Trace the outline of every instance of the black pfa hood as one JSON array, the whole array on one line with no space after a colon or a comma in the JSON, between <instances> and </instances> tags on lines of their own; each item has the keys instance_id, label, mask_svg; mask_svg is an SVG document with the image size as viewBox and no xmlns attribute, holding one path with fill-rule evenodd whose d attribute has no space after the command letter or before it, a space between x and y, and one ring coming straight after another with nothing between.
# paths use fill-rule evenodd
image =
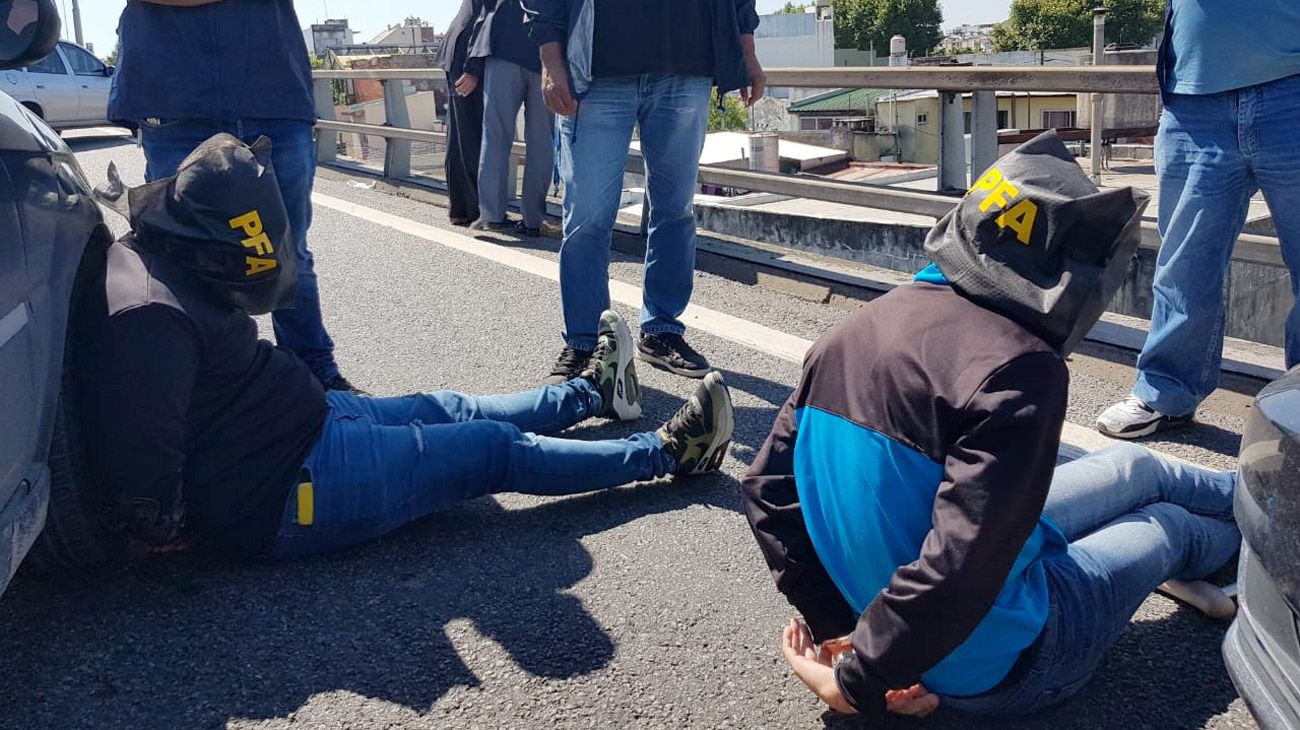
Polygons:
<instances>
[{"instance_id":1,"label":"black pfa hood","mask_svg":"<svg viewBox=\"0 0 1300 730\"><path fill-rule=\"evenodd\" d=\"M1098 191L1053 131L1048 131L1014 149L982 174L959 204L930 231L924 248L957 292L978 304L1011 318L1064 353L1070 352L1096 322L1126 276L1140 240L1139 221L1149 196L1132 188Z\"/></svg>"},{"instance_id":2,"label":"black pfa hood","mask_svg":"<svg viewBox=\"0 0 1300 730\"><path fill-rule=\"evenodd\" d=\"M181 162L176 175L127 190L111 167L109 188L96 191L97 200L127 216L135 235L135 247L162 256L203 282L213 294L251 314L262 314L292 305L296 287L297 255L284 204L271 161L271 141L263 136L249 146L230 134L217 134L203 143Z\"/></svg>"}]
</instances>

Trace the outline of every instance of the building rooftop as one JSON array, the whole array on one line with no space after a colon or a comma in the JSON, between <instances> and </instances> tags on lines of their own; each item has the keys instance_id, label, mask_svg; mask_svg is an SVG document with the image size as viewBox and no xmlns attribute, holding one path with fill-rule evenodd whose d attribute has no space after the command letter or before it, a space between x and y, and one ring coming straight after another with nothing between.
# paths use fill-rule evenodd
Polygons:
<instances>
[{"instance_id":1,"label":"building rooftop","mask_svg":"<svg viewBox=\"0 0 1300 730\"><path fill-rule=\"evenodd\" d=\"M864 113L872 108L877 99L887 94L889 91L878 89L858 88L854 89L835 89L802 99L790 104L787 110L791 113L832 112L855 112Z\"/></svg>"},{"instance_id":2,"label":"building rooftop","mask_svg":"<svg viewBox=\"0 0 1300 730\"><path fill-rule=\"evenodd\" d=\"M706 135L704 146L699 161L701 165L717 165L749 158L749 134L742 132L711 132ZM848 153L843 150L802 143L781 139L778 145L779 156L783 159L805 162L813 161L828 162L847 159ZM630 145L632 149L641 150L640 140L634 140Z\"/></svg>"}]
</instances>

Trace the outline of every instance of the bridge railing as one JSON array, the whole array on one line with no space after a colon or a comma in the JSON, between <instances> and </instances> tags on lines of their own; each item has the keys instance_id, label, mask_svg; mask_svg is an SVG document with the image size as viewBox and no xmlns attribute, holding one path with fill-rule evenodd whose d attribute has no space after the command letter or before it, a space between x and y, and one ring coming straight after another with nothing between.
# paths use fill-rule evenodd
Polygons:
<instances>
[{"instance_id":1,"label":"bridge railing","mask_svg":"<svg viewBox=\"0 0 1300 730\"><path fill-rule=\"evenodd\" d=\"M774 68L765 70L769 87L908 89L930 89L939 92L939 132L938 189L952 193L967 187L967 155L963 96L971 94L970 169L980 171L998 159L996 92L1066 92L1098 94L1158 94L1154 70L1152 66L986 67L899 67ZM417 84L449 92L446 76L441 69L314 70L317 112L317 156L321 164L339 164L340 135L354 135L363 149L367 136L383 139L382 154L367 160L384 177L397 180L413 179L413 156L430 160L437 156L426 152L446 145L446 133L413 127L408 85ZM955 205L951 195L821 178L704 165L699 168L699 182L704 184L939 218ZM1276 237L1242 233L1234 249L1233 260L1284 268ZM379 105L383 122L339 120L335 100L336 84L379 84L382 92L368 103L345 107L357 119L365 119ZM1158 248L1161 239L1154 223L1142 223L1143 247ZM639 153L630 149L627 162L628 172L644 172ZM525 155L525 145L516 143L511 154L517 158ZM436 110L421 110L436 121ZM427 101L436 107L432 93ZM382 156L382 166L372 164Z\"/></svg>"}]
</instances>

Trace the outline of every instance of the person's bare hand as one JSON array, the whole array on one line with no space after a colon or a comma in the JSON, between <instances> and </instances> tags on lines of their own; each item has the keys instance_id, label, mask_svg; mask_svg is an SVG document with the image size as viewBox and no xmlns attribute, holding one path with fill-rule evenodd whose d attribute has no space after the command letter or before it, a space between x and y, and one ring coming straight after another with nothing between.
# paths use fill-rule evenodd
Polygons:
<instances>
[{"instance_id":1,"label":"person's bare hand","mask_svg":"<svg viewBox=\"0 0 1300 730\"><path fill-rule=\"evenodd\" d=\"M544 65L542 73L542 88L545 105L553 113L564 116L576 116L578 111L578 103L571 90L567 73L562 67L553 73L549 67Z\"/></svg>"},{"instance_id":2,"label":"person's bare hand","mask_svg":"<svg viewBox=\"0 0 1300 730\"><path fill-rule=\"evenodd\" d=\"M478 79L475 75L468 73L463 73L456 81L454 87L457 94L462 97L467 97L473 94L478 87L479 83Z\"/></svg>"},{"instance_id":3,"label":"person's bare hand","mask_svg":"<svg viewBox=\"0 0 1300 730\"><path fill-rule=\"evenodd\" d=\"M762 98L766 87L766 76L755 53L745 53L746 70L749 84L740 88L739 94L746 107L752 107L758 100Z\"/></svg>"},{"instance_id":4,"label":"person's bare hand","mask_svg":"<svg viewBox=\"0 0 1300 730\"><path fill-rule=\"evenodd\" d=\"M920 684L916 684L909 688L890 690L885 693L887 710L894 713L919 718L923 718L934 712L938 707L940 702L938 696L930 692Z\"/></svg>"},{"instance_id":5,"label":"person's bare hand","mask_svg":"<svg viewBox=\"0 0 1300 730\"><path fill-rule=\"evenodd\" d=\"M830 653L820 652L808 628L796 620L792 618L783 631L782 640L782 653L798 678L833 710L846 714L855 714L856 710L849 704L840 691L830 664Z\"/></svg>"}]
</instances>

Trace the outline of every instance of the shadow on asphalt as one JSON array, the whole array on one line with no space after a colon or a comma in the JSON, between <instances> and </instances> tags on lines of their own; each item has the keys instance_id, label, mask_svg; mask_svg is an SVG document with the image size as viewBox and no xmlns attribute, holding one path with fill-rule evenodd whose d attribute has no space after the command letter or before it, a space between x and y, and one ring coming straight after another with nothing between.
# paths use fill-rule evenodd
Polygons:
<instances>
[{"instance_id":1,"label":"shadow on asphalt","mask_svg":"<svg viewBox=\"0 0 1300 730\"><path fill-rule=\"evenodd\" d=\"M1134 621L1105 656L1093 677L1076 696L1046 711L1027 716L1004 718L980 718L941 708L933 717L920 721L892 715L884 727L935 730L995 730L1131 728L1186 728L1206 726L1209 719L1226 711L1237 695L1227 677L1219 647L1228 624L1211 620L1184 606L1169 618ZM822 719L830 730L866 730L867 725L848 717L827 713ZM1206 676L1222 676L1224 681L1204 682Z\"/></svg>"},{"instance_id":2,"label":"shadow on asphalt","mask_svg":"<svg viewBox=\"0 0 1300 730\"><path fill-rule=\"evenodd\" d=\"M118 133L105 133L101 134L65 137L65 141L74 153L84 152L132 145L136 142L133 137Z\"/></svg>"},{"instance_id":3,"label":"shadow on asphalt","mask_svg":"<svg viewBox=\"0 0 1300 730\"><path fill-rule=\"evenodd\" d=\"M92 574L40 579L27 576L10 587L0 605L0 674L24 679L0 683L1 727L13 721L26 728L109 727L163 728L224 726L228 718L276 718L294 712L316 693L344 690L425 711L453 686L479 684L443 630L448 622L463 618L503 649L524 670L539 677L568 678L602 669L614 656L614 642L568 589L590 573L594 561L580 539L649 515L705 505L736 509L735 482L722 474L678 482L664 481L592 493L510 511L485 498L431 516L366 546L315 559L241 566L201 552L155 559Z\"/></svg>"}]
</instances>

